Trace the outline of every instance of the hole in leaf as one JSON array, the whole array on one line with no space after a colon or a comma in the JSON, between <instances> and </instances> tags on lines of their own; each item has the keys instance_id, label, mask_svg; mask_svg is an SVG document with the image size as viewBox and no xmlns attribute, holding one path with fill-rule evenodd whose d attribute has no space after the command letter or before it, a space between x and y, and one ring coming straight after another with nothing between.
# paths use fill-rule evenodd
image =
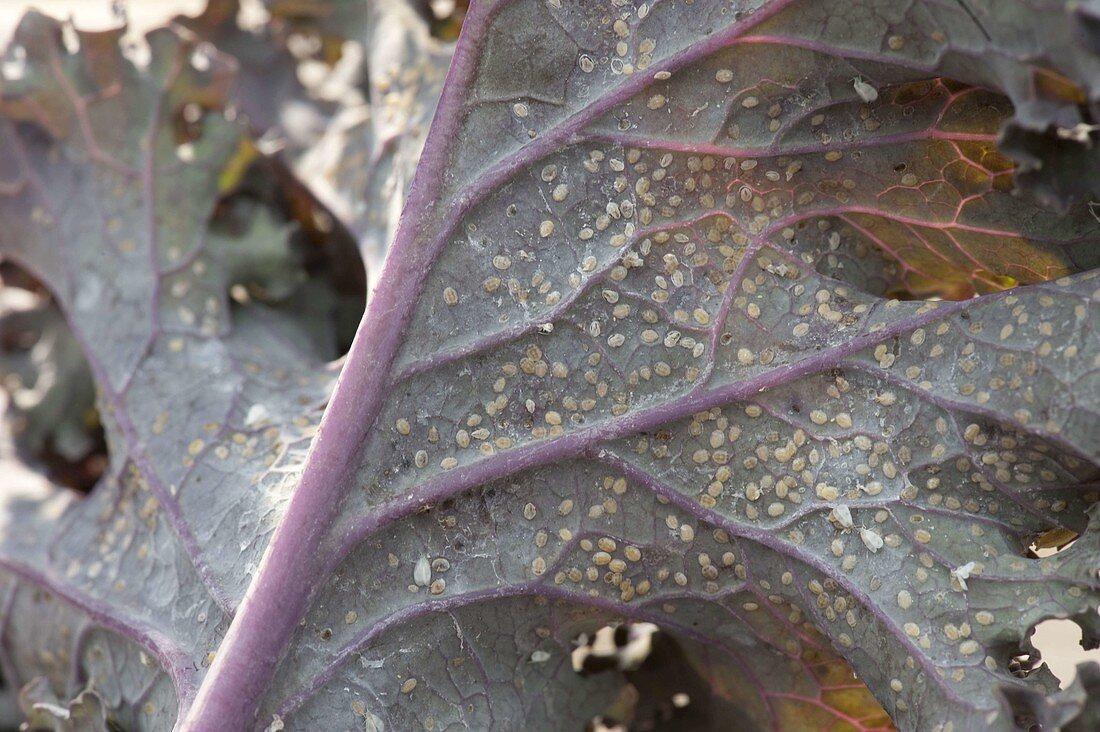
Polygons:
<instances>
[{"instance_id":1,"label":"hole in leaf","mask_svg":"<svg viewBox=\"0 0 1100 732\"><path fill-rule=\"evenodd\" d=\"M1081 626L1072 619L1050 619L1039 622L1035 627L1030 641L1038 649L1045 664L1058 679L1062 689L1072 684L1076 676L1076 668L1079 663L1092 661L1100 664L1100 650L1094 648L1086 649Z\"/></svg>"},{"instance_id":2,"label":"hole in leaf","mask_svg":"<svg viewBox=\"0 0 1100 732\"><path fill-rule=\"evenodd\" d=\"M61 32L62 45L66 53L70 55L75 55L79 53L81 48L81 44L80 37L72 23L63 23L60 28Z\"/></svg>"},{"instance_id":3,"label":"hole in leaf","mask_svg":"<svg viewBox=\"0 0 1100 732\"><path fill-rule=\"evenodd\" d=\"M574 641L575 647L572 653L573 670L582 676L613 669L630 670L638 668L648 657L652 648L652 638L659 628L651 623L624 623L600 627L594 634L583 634Z\"/></svg>"},{"instance_id":4,"label":"hole in leaf","mask_svg":"<svg viewBox=\"0 0 1100 732\"><path fill-rule=\"evenodd\" d=\"M641 732L703 730L721 728L718 724L729 721L715 712L718 708L708 702L715 694L674 637L650 623L623 623L604 626L591 635L583 634L576 639L572 658L574 671L586 676L608 672L621 672L628 684L604 714L591 720L585 728L590 731Z\"/></svg>"},{"instance_id":5,"label":"hole in leaf","mask_svg":"<svg viewBox=\"0 0 1100 732\"><path fill-rule=\"evenodd\" d=\"M1031 556L1038 558L1054 555L1068 548L1078 539L1079 535L1072 530L1061 528L1055 528L1047 531L1036 537L1028 546L1028 551Z\"/></svg>"},{"instance_id":6,"label":"hole in leaf","mask_svg":"<svg viewBox=\"0 0 1100 732\"><path fill-rule=\"evenodd\" d=\"M235 20L240 29L252 32L260 32L271 20L270 12L261 0L241 0L237 9Z\"/></svg>"},{"instance_id":7,"label":"hole in leaf","mask_svg":"<svg viewBox=\"0 0 1100 732\"><path fill-rule=\"evenodd\" d=\"M43 470L53 482L83 493L90 491L106 470L108 463L107 445L95 401L95 386L89 366L60 309L47 289L26 271L9 261L0 262L0 371L15 449L24 461Z\"/></svg>"},{"instance_id":8,"label":"hole in leaf","mask_svg":"<svg viewBox=\"0 0 1100 732\"><path fill-rule=\"evenodd\" d=\"M1041 653L1032 653L1024 652L1015 655L1011 658L1008 665L1008 669L1011 674L1019 678L1026 678L1034 671L1042 665Z\"/></svg>"},{"instance_id":9,"label":"hole in leaf","mask_svg":"<svg viewBox=\"0 0 1100 732\"><path fill-rule=\"evenodd\" d=\"M201 137L203 129L203 121L207 111L199 103L191 102L183 105L177 112L174 119L175 140L177 147L194 142Z\"/></svg>"},{"instance_id":10,"label":"hole in leaf","mask_svg":"<svg viewBox=\"0 0 1100 732\"><path fill-rule=\"evenodd\" d=\"M0 77L9 81L18 81L23 78L26 70L26 50L23 46L17 45L12 45L8 50L6 55L0 61Z\"/></svg>"},{"instance_id":11,"label":"hole in leaf","mask_svg":"<svg viewBox=\"0 0 1100 732\"><path fill-rule=\"evenodd\" d=\"M281 319L295 329L321 359L332 360L347 353L366 304L366 273L354 238L280 162L261 156L251 144L245 143L229 170L234 171L222 184L230 190L217 207L209 225L227 265L234 315L240 317L247 308L257 306L278 312Z\"/></svg>"},{"instance_id":12,"label":"hole in leaf","mask_svg":"<svg viewBox=\"0 0 1100 732\"><path fill-rule=\"evenodd\" d=\"M301 60L319 57L324 49L324 40L318 33L309 31L292 32L287 39L287 48L294 56Z\"/></svg>"},{"instance_id":13,"label":"hole in leaf","mask_svg":"<svg viewBox=\"0 0 1100 732\"><path fill-rule=\"evenodd\" d=\"M204 73L210 71L213 62L212 55L214 48L206 44L201 44L195 48L190 57L190 64L197 72Z\"/></svg>"},{"instance_id":14,"label":"hole in leaf","mask_svg":"<svg viewBox=\"0 0 1100 732\"><path fill-rule=\"evenodd\" d=\"M423 4L430 8L431 31L433 36L450 41L456 40L469 7L470 0L427 0Z\"/></svg>"}]
</instances>

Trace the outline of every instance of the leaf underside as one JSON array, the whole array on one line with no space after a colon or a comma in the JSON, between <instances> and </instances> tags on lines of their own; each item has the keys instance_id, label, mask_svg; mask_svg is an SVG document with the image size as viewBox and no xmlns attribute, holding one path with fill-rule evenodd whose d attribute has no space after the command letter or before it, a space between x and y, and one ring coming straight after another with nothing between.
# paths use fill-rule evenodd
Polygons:
<instances>
[{"instance_id":1,"label":"leaf underside","mask_svg":"<svg viewBox=\"0 0 1100 732\"><path fill-rule=\"evenodd\" d=\"M1100 548L1091 512L1100 492L1100 243L1088 204L1097 176L1028 162L1086 158L1096 68L1088 11L1058 2L703 1L638 3L482 2L470 9L401 221L344 219L363 247L396 233L338 385L332 344L338 297L295 257L288 224L259 206L232 233L217 225L225 180L248 129L225 110L234 64L178 29L151 33L148 66L133 66L114 32L79 35L75 50L57 23L31 13L18 31L0 85L0 250L50 287L90 365L110 452L110 468L92 494L79 500L27 472L5 493L0 543L4 676L27 686L24 707L115 719L127 729L168 729L223 709L258 729L579 729L599 714L642 725L646 705L623 695L631 689L669 698L690 688L697 729L835 729L1087 729L1096 716L1093 669L1062 693L1028 641L1034 624L1054 616L1077 620L1087 647L1100 643ZM623 621L655 623L676 648L681 669L577 675L570 658L577 637ZM352 180L349 194L388 208L402 201L434 75L420 68L384 132L388 188ZM1042 559L1028 548L1052 529L1077 541ZM260 617L281 618L262 649L247 646ZM299 546L293 570L279 571L279 546ZM228 673L247 659L256 659L249 680ZM180 135L196 104L202 124ZM237 284L266 297L230 298ZM299 481L332 501L293 492Z\"/></svg>"}]
</instances>

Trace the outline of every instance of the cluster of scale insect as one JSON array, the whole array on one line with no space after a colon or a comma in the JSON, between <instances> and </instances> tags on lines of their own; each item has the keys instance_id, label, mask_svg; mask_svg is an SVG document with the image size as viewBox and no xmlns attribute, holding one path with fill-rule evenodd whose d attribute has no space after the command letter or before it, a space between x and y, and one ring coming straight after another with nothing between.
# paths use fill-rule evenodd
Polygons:
<instances>
[{"instance_id":1,"label":"cluster of scale insect","mask_svg":"<svg viewBox=\"0 0 1100 732\"><path fill-rule=\"evenodd\" d=\"M627 394L661 393L663 379L693 386L707 368L730 271L735 268L746 240L726 218L716 217L689 227L652 227L641 240L628 240L624 234L614 234L597 243L611 248L580 258L579 270L569 275L569 302L562 303L543 269L563 262L495 254L485 256L493 270L510 270L521 262L534 271L530 284L547 293L554 311L531 314L519 327L484 336L484 342L456 346L450 353L406 361L409 372L428 369L429 379L439 379L442 370L453 369L453 375L473 382L469 392L487 395L480 404L460 404L449 394L450 403L428 406L417 399L417 411L396 408L392 423L400 438L425 432L429 444L411 451L413 466L452 468L462 463L462 453L450 448L449 432L460 451L473 445L488 455L533 439L558 436L572 425L590 422L593 410L621 417L631 407ZM455 286L440 287L443 309L529 308L531 292L521 281L490 275L479 292L461 296ZM605 163L612 172L633 163L636 173L645 169L640 150L627 151L625 161L591 150L583 163L597 171ZM583 243L623 215L626 201L602 212L576 235ZM690 157L685 166L706 176L712 162ZM557 178L556 166L546 165L540 177L549 187ZM664 153L654 161L659 172L672 163L672 156ZM540 225L540 236L556 237L560 227ZM412 378L407 395L430 391ZM444 318L430 318L432 328L455 328ZM433 420L432 415L453 414L455 410L466 410L465 417ZM554 252L573 252L567 243L554 242ZM648 216L631 210L645 225ZM674 208L656 215L674 217ZM443 452L431 448L442 441ZM635 184L635 192L648 190ZM452 268L439 266L440 274Z\"/></svg>"},{"instance_id":2,"label":"cluster of scale insect","mask_svg":"<svg viewBox=\"0 0 1100 732\"><path fill-rule=\"evenodd\" d=\"M852 449L865 453L865 461L857 467L857 473L864 480L859 492L873 498L882 491L883 483L898 482L899 463L903 465L909 460L900 454L893 454L889 446L857 433L844 445L833 444L826 448L808 438L807 434L826 425L848 432L855 426L856 408L830 410L823 404L806 412L801 419L805 427L791 431L787 440L780 440L778 429L774 448L759 445L751 455L742 459L740 469L753 470L762 461L774 460L782 464L802 460L811 467L825 456L834 460ZM615 555L621 540L606 535L576 540L579 550L587 554L591 564L584 571L579 567L567 567L555 573L554 578L564 584L602 581L619 589L621 599L631 599L643 589L648 592L652 584L648 578L635 584L633 579L624 587L623 573L632 557L642 558L643 550L632 544L626 544L621 558ZM847 505L835 503L841 495L838 489L826 482L811 480L814 495L820 500L833 504L830 515L841 533L850 532L857 538L866 556L874 556L885 549L898 547L903 543L899 534L886 532L882 524L890 518L885 511L877 510L871 513L872 520L866 525L857 525ZM709 486L718 492L718 497L708 493L699 496L700 503L707 507L709 500L721 497L725 487L714 487L714 483L723 483L729 469L723 470L723 461L728 462L729 456L722 448L726 442L734 442L743 428L733 428L718 409L696 418L684 432L695 437L702 437L704 423L711 420L722 423L719 429L708 429L708 447L700 447L685 453L683 447L679 454L689 454L695 464L714 463L716 467ZM770 518L779 519L787 512L787 503L798 505L808 488L803 470L795 470L798 475L771 477L764 489L775 491L776 500L769 502L764 511ZM847 299L847 292L834 290L815 290L810 301L818 306L802 316L814 314L825 324L836 326L854 326L857 322L845 323L842 309L839 318L832 319L837 295ZM969 622L945 626L944 637L956 644L957 652L966 657L976 652L981 646L969 636ZM921 346L950 331L948 321L939 321L907 333L906 338L911 345ZM897 348L879 344L868 351L879 370L889 371L899 359ZM976 567L974 563L965 562L948 569L949 580L963 592ZM896 388L882 385L869 401L878 407L890 407L898 402ZM786 266L797 275L796 264L785 265L781 259L779 263L761 260L759 269L774 277L787 278ZM845 550L842 536L834 539L832 551L836 553L837 542L841 542L840 555L842 569L849 572L857 569L858 556ZM900 317L899 304L887 303L867 332L873 333L884 325L893 310L893 317ZM825 389L830 398L840 400L851 388L848 380L839 376ZM685 587L689 581L687 573L659 569L655 576L658 581L671 580ZM931 642L917 622L907 622L901 629L921 645ZM531 574L541 576L554 568L544 558L536 557L531 564ZM759 500L759 485L748 481L744 497L747 507ZM750 404L743 408L745 419L759 419L765 414L760 406ZM908 306L908 314L922 316L936 309L934 305ZM913 604L912 591L899 591L897 603L905 609ZM932 538L927 530L917 529L913 535L917 543L926 543ZM669 528L694 539L694 528L669 524ZM400 435L411 433L411 423L397 421L395 428ZM668 455L667 448L658 444L652 448L653 456L660 459ZM801 323L793 327L791 335L797 338L806 335L810 331L798 332ZM929 450L932 457L942 457L934 443ZM759 508L752 514L745 510L746 517L754 519L760 516ZM944 350L928 352L933 359L944 355ZM797 453L808 444L812 445L804 457ZM650 451L650 445L640 443L642 453ZM749 304L746 300L743 307L750 318ZM715 565L713 561L709 564L701 563L702 570ZM982 611L981 620L988 620L988 611ZM784 432L791 430L789 425L779 425ZM932 568L922 565L917 574ZM530 511L532 520L537 514L533 506ZM608 509L604 506L596 509L597 514ZM745 460L755 461L752 466L745 464ZM816 459L812 454L814 449L819 451ZM970 355L963 346L963 356ZM616 483L611 480L612 492Z\"/></svg>"},{"instance_id":3,"label":"cluster of scale insect","mask_svg":"<svg viewBox=\"0 0 1100 732\"><path fill-rule=\"evenodd\" d=\"M631 367L623 380L636 391L640 382L674 375L674 364L667 358L649 359L644 354L671 348L682 356L685 348L697 363L683 366L682 380L695 383L703 373L709 344L713 342L731 271L736 267L748 237L726 217L712 217L690 228L652 226L640 241L629 241L624 232L606 238L616 256L602 262L595 255L587 255L570 279L571 299L562 306L556 289L547 294L555 311L533 315L522 326L486 338L484 344L472 343L472 349L491 349L504 340L532 332L540 336L528 350L526 375L552 374L564 379L578 366L552 361L540 367L541 355L564 337L571 348L577 348L568 336L582 336L589 367L611 358L611 369ZM492 385L495 401L485 402L487 414L468 413L466 422L478 421L475 431L489 439L489 429L480 425L515 402L524 405L531 414L547 399L532 399L535 389L509 389L508 379L524 370L523 358L518 367L505 362ZM597 173L605 161L612 172L632 164L636 175L648 171L648 161L661 173L676 162L671 154L652 155L636 150L627 151L625 161L591 150L583 163ZM683 197L678 194L669 195L665 206L649 198L651 189L646 177L635 178L634 192L647 206L632 212L644 226L654 218L675 218ZM548 420L557 420L564 411L591 411L608 390L595 372L587 368L583 376L596 390L595 399L568 395L560 396L563 409L547 409ZM506 282L493 274L482 287L494 293L506 284L513 303L504 294L481 302L490 307L504 305L527 308L530 290L516 278ZM551 287L539 258L513 257L500 253L485 257L495 269L511 269L517 261L528 261L528 268L536 270L530 282L545 291ZM844 313L843 298L828 302L828 292L812 306L826 324L844 330L857 318ZM707 187L717 161L708 157L688 157L683 161L688 189L697 178ZM454 286L440 287L444 309L476 306L477 292L465 300ZM459 465L461 456L447 455L435 462L426 448L414 452L413 463L420 468L434 463L445 469ZM761 261L761 269L787 277L800 271L780 256L777 263ZM595 229L602 230L623 213L623 205L609 206L595 218ZM461 345L454 356L421 358L408 368L451 362L463 354ZM442 425L456 431L459 447L468 446L477 436L457 425ZM538 226L540 238L551 238L562 228L547 220ZM414 420L402 415L394 421L400 435L410 434ZM547 164L539 177L549 186L557 179L557 166ZM484 373L484 359L470 355L468 370ZM742 301L738 303L750 317L759 316L760 306ZM444 432L437 425L428 425L428 440L435 443ZM622 401L610 408L611 416L621 416L630 406ZM577 235L581 242L594 236L594 228L584 226ZM553 251L573 251L567 243L556 242ZM520 440L508 434L502 439L509 447ZM500 241L491 237L479 241L483 245ZM550 437L558 424L548 421ZM701 194L704 204L713 205L706 194ZM629 180L624 179L620 187L629 189ZM450 267L440 266L438 272L451 271ZM445 408L421 411L443 413ZM743 289L754 284L746 278ZM681 305L667 310L669 302Z\"/></svg>"},{"instance_id":4,"label":"cluster of scale insect","mask_svg":"<svg viewBox=\"0 0 1100 732\"><path fill-rule=\"evenodd\" d=\"M773 214L787 215L787 211L751 187L741 187L733 199L716 197L706 191L713 186L703 182L708 173L718 171L748 173L757 169L757 161L698 157L685 163L687 173L698 173L697 177L660 175L662 180L679 183L671 192L655 186L650 171L668 170L673 161L672 153L662 154L655 167L641 161L647 153L629 149L619 157L603 150L590 150L580 164L591 175L602 174L605 162L610 172L624 174L634 165L635 179L620 175L625 181L612 187L628 196L620 200L609 200L580 220L544 213L530 220L528 216L519 219L528 225L519 240L551 244L554 252L569 252L566 258L575 264L575 271L564 275L564 288L543 267L551 267L543 256L532 254L532 249L488 251L482 261L493 268L483 267L482 292L468 292L456 282L432 281L442 307L434 307L431 313L442 313L469 305L478 298L494 305L517 309L522 329L542 337L523 349L525 363L504 361L501 375L493 380L495 397L460 419L450 423L445 430L411 411L392 420L393 428L400 438L415 436L433 446L445 439L449 447L448 431L453 434L453 445L463 450L479 445L490 445L489 449L477 448L486 454L513 447L523 441L512 436L494 436L492 425L500 429L498 415L507 414L513 405L533 416L543 408L541 424L537 419L531 420L530 437L537 439L561 437L575 421L569 417L578 411L569 408L568 395L562 397L563 410L548 408L533 398L539 393L525 388L509 392L508 379L521 374L542 376L558 372L573 373L568 364L559 369L552 359L545 358L548 344L566 328L580 332L593 341L602 337L606 345L591 349L589 359L598 354L597 363L587 362L590 368L604 361L612 350L623 347L628 336L606 331L602 327L592 328L594 321L575 317L576 311L598 302L598 298L585 299L585 290L601 287L599 295L612 311L611 320L625 320L639 314L644 322L649 311L658 317L650 325L696 321L693 327L708 327L715 316L713 310L702 307L702 314L696 315L695 309L679 308L679 312L664 314L657 306L665 296L653 294L672 290L657 283L656 275L678 287L684 286L673 277L677 269L652 276L657 287L647 293L646 288L636 287L627 292L626 284L660 269L651 265L649 257L661 236L670 237L674 244L688 244L699 238L697 231L666 229L661 233L653 223L666 219L678 224L687 209L714 211L724 208L753 210L746 227L725 225L729 241L710 241L728 248L718 260L730 264L713 268L721 284L715 282L719 296L727 281L720 280L734 269L748 240L748 234L757 233L767 226ZM772 518L782 518L792 504L796 511L801 500L794 500L793 496L811 495L828 505L828 514L840 541L847 535L857 538L865 557L877 556L881 551L899 547L902 542L897 535L884 532L882 510L871 511L866 526L858 520L865 512L853 512L835 486L818 480L806 485L801 473L827 458L838 459L837 455L820 445L813 437L814 429L826 426L844 431L854 429L858 415L852 410L815 408L804 415L804 427L781 426L780 437L763 446L764 458L757 447L746 460L756 460L756 465L750 468L743 461L738 469L751 470L770 460L797 465L794 460L803 460L806 467L795 471L798 490L787 481L773 478L752 498L746 483L745 505L756 504L764 491L774 491L774 499L761 512ZM558 537L566 543L573 542L586 559L585 567L567 567L557 570L546 557L537 556L529 562L531 576L542 577L553 571L553 581L563 583L603 582L619 590L621 599L627 600L650 589L649 578L630 582L624 587L625 574L631 565L648 556L648 550L624 539L605 535L581 536L562 534L559 528ZM813 317L817 320L799 319L791 326L789 338L819 337L849 328L848 336L857 334L871 307L834 287L813 288L803 285L803 291L794 293L796 298L808 295L810 311L802 314L800 305L795 311L799 318ZM696 497L704 507L713 507L726 491L725 484L713 489L715 483L724 483L730 480L728 445L734 444L744 428L731 422L720 409L693 421L685 432L693 437L703 437L704 427L692 434L695 425L707 425L707 445L677 454L691 457L692 462L714 468L708 491ZM880 442L863 435L850 436L848 450L855 449L866 455L865 461L858 464L868 470L860 477L866 480L857 498L874 497L882 490L882 483L899 482L899 466ZM561 204L581 188L591 191L591 184L563 180L565 165L546 163L538 175L547 190L546 199ZM811 580L809 590L835 612L848 618L850 598L832 596L836 586L828 581ZM920 346L927 341L931 347L925 355L937 360L953 349L942 347L938 352L933 345L937 337L946 335L940 322L905 335L913 345ZM957 642L958 652L964 656L974 654L979 646L971 637L969 623L945 626L944 635ZM779 277L784 292L792 292L785 266L798 273L799 262L788 262L782 252L772 260L759 266L760 270ZM905 358L888 345L879 345L869 352L877 368L887 372ZM432 578L427 557L419 557L412 567L412 585L425 588ZM668 528L682 542L692 544L696 537L694 525L682 523L670 513ZM962 591L977 568L970 561L949 569L948 574ZM803 171L803 165L790 160L776 176L764 175L764 181L787 182ZM763 308L751 298L757 292L747 292L743 300L734 304L752 320L764 315ZM869 103L877 101L878 91L861 79L856 79L852 87L862 101ZM745 365L763 363L759 358L767 349L754 352L734 343L737 361ZM897 391L906 387L883 386L875 397L879 406L891 406L898 401ZM436 465L426 445L412 453L412 465L421 469ZM682 576L670 569L657 569L656 579L685 585L690 581L685 571ZM748 404L737 420L765 419L761 406ZM898 608L908 610L914 606L914 592L902 589L897 595ZM646 107L655 112L670 104L668 96L651 95L646 102ZM905 623L902 630L921 644L926 636L917 623ZM597 518L611 512L608 505L616 505L614 497L589 507ZM451 452L437 463L444 470L458 467L462 461ZM532 502L524 506L524 519L535 523L542 514ZM669 446L647 444L640 450L660 459L669 456L659 454ZM605 489L616 496L618 485L626 485L623 478L608 477ZM570 499L564 499L556 509L563 518L576 509ZM993 622L992 612L978 610L975 622L986 626ZM512 109L518 119L528 119L529 109L518 102ZM605 240L615 255L588 252ZM550 531L540 528L535 534L536 547L546 546L546 539L537 538ZM590 74L595 67L594 59L582 60L582 71ZM904 373L917 389L928 389L921 379ZM490 248L502 242L488 237L477 242ZM744 293L746 281L759 290L761 284L754 277L739 283ZM844 394L846 380L838 378L832 388ZM897 678L890 681L891 689L901 692L904 683ZM603 398L597 380L592 400ZM713 560L698 562L703 570L716 565ZM584 398L573 397L573 402L583 411ZM667 346L661 334L649 339ZM466 233L476 233L470 222L466 222ZM856 556L842 551L843 562ZM622 74L626 64L612 65ZM632 226L615 228L624 219ZM744 514L751 520L761 516L760 509L755 515ZM793 240L793 231L780 233ZM963 346L963 358L972 355ZM676 252L675 261L683 261L683 256ZM659 364L651 367L660 376ZM668 256L662 256L662 263L669 264ZM658 436L652 438L653 443L662 443ZM675 239L679 232L687 241ZM625 414L629 406L624 409L613 417ZM646 171L639 171L639 165L646 165ZM757 105L741 103L748 109ZM496 385L503 379L505 383L497 389ZM653 197L653 203L648 203L646 196ZM426 356L420 360L430 365ZM728 189L728 180L721 182ZM916 315L925 314L917 308Z\"/></svg>"},{"instance_id":5,"label":"cluster of scale insect","mask_svg":"<svg viewBox=\"0 0 1100 732\"><path fill-rule=\"evenodd\" d=\"M736 221L730 234L733 243L741 248L751 235L761 233L786 217L792 224L814 207L862 203L874 206L883 188L872 178L827 167L846 157L840 149L802 158L742 158L731 155L697 155L627 148L624 152L607 146L590 150L583 163L574 159L544 160L539 174L547 190L533 196L528 185L507 191L515 204L498 199L491 207L505 209L506 216L465 222L472 243L499 272L483 280L490 293L506 292L509 297L488 298L447 281L429 285L429 300L442 302L421 310L442 321L437 327L460 333L463 329L447 323L463 320L447 310L466 304L466 313L488 314L493 308L476 307L479 297L507 310L498 317L515 324L515 316L507 312L515 300L520 316L538 320L538 327L552 327L551 317L562 308L547 307L575 297L547 270L537 252L552 243L555 259L567 253L578 261L580 272L569 276L570 291L587 281L585 269L598 270L606 259L598 250L593 254L575 253L587 241L606 241L615 248L630 242L634 232L667 221L686 221L713 213ZM817 185L796 185L795 177L805 170ZM446 262L437 269L444 273L463 273L465 269ZM593 201L597 209L586 211L574 201L579 191L584 202ZM526 199L544 202L546 207L526 210L520 203ZM507 233L492 234L502 219ZM451 247L469 249L470 243L459 240ZM627 226L619 228L613 222L623 216ZM784 237L793 237L794 228L783 229ZM518 232L521 248L512 248ZM727 262L733 251L724 253ZM601 235L610 224L608 236Z\"/></svg>"},{"instance_id":6,"label":"cluster of scale insect","mask_svg":"<svg viewBox=\"0 0 1100 732\"><path fill-rule=\"evenodd\" d=\"M465 234L449 250L481 250L482 288L468 291L446 275L458 271L466 282L472 272L447 262L447 253L429 281L427 302L419 319L433 336L413 343L444 342L467 329L464 324L498 311L498 334L478 343L456 343L456 352L493 348L497 343L531 331L547 336L564 327L582 330L592 337L606 339L599 349L606 352L629 344L635 331L643 344L668 343L670 338L706 353L707 343L673 334L672 329L643 327L668 323L706 329L712 325L729 273L749 239L791 213L791 207L814 206L809 188L796 195L791 181L807 167L801 160L763 160L712 155L692 156L658 150L602 148L573 149L554 161L543 161L535 176L514 184L488 208L503 208L503 216L481 212L464 222ZM698 273L686 278L679 267L685 256L667 251L661 255L664 272L654 275L654 289L617 287L615 283L644 278L660 239L695 249L685 255L699 262L698 237L661 226L710 213L725 223L709 225L706 236L721 256L709 255L713 291L690 307L663 309L681 282L700 281ZM846 308L847 293L817 289L811 306L827 326L841 331L856 324L869 306L861 302ZM593 296L584 293L598 287L610 307L612 329L602 319L583 320ZM626 379L631 386L648 375L666 376L673 371L666 359L631 370ZM445 469L461 465L461 455L447 455L436 461L427 449L415 450L413 461L418 467L437 464ZM741 362L772 358L775 349L738 346L735 357ZM504 198L523 200L543 184L539 197L546 209L524 210ZM845 178L836 189L836 200L848 203L859 187L855 178ZM550 272L549 252L553 251L556 267L572 261L576 269L561 281ZM750 319L762 309L742 294L738 302ZM797 321L790 330L796 338L809 334L814 323ZM539 401L515 390L508 402L537 406ZM412 364L427 368L439 359L411 352ZM691 383L703 373L697 366L684 370L684 378ZM824 152L822 164L838 162L843 152ZM444 425L457 432L460 445L471 443L459 425ZM787 242L795 238L794 227L777 230ZM621 402L611 408L615 417L631 407ZM507 434L502 444L513 445L522 440ZM574 201L579 187L587 194L579 204ZM526 108L517 103L514 113L522 118ZM612 257L598 245L602 243L612 246ZM729 80L720 68L715 81ZM753 286L756 280L745 278L740 286ZM591 194L608 195L605 205ZM407 415L394 424L413 423ZM656 110L664 105L653 102L646 106ZM771 267L789 267L781 259ZM637 314L643 322L629 327ZM783 162L782 171L767 166ZM550 409L551 420L562 411ZM470 414L467 422L483 416Z\"/></svg>"},{"instance_id":7,"label":"cluster of scale insect","mask_svg":"<svg viewBox=\"0 0 1100 732\"><path fill-rule=\"evenodd\" d=\"M556 559L540 551L531 562L530 574L535 577L545 577L556 586L593 597L608 596L623 602L644 598L650 602L668 592L676 593L685 587L715 595L724 585L744 579L744 567L740 565L729 535L671 506L666 499L634 486L623 476L607 474L595 480L596 493L579 505L573 498L563 499L547 518L561 520L580 513L576 527L557 530ZM535 533L535 548L545 546L546 527ZM533 524L541 524L540 514L532 509L528 515ZM662 517L659 525L653 527L652 515Z\"/></svg>"},{"instance_id":8,"label":"cluster of scale insect","mask_svg":"<svg viewBox=\"0 0 1100 732\"><path fill-rule=\"evenodd\" d=\"M1073 418L1072 386L1056 378L1042 363L1045 358L1060 359L1059 371L1077 372L1081 346L1077 335L1089 316L1089 299L1096 299L1094 276L1074 281L1062 279L1050 286L989 299L963 314L914 331L901 341L897 356L878 346L870 355L874 362L911 389L952 394L954 399L972 408L1003 414L1008 423L1058 436Z\"/></svg>"}]
</instances>

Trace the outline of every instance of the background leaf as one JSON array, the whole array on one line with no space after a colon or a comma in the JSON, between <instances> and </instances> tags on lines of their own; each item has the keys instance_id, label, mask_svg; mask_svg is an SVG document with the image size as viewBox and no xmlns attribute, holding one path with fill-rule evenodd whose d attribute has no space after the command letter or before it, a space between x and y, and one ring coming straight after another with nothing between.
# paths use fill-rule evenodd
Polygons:
<instances>
[{"instance_id":1,"label":"background leaf","mask_svg":"<svg viewBox=\"0 0 1100 732\"><path fill-rule=\"evenodd\" d=\"M308 440L333 376L322 363L332 346L316 351L297 323L251 297L280 289L279 300L310 281L294 254L286 225L238 199L226 202L246 228L234 232L232 216L218 215L220 173L243 137L239 125L225 120L219 107L225 91L226 62L166 29L149 35L152 56L146 68L134 68L123 55L116 32L77 35L66 44L64 27L39 15L29 14L13 42L27 54L27 73L4 83L5 198L0 199L4 251L50 284L97 381L99 408L110 448L110 466L97 488L84 502L44 486L5 492L5 627L20 629L6 639L4 674L16 684L42 674L67 699L91 683L127 728L163 728L189 700L255 565L290 483L284 478ZM180 136L179 121L198 113L202 136ZM243 303L229 297L232 284L244 289ZM308 324L315 331L328 315L319 311Z\"/></svg>"}]
</instances>

